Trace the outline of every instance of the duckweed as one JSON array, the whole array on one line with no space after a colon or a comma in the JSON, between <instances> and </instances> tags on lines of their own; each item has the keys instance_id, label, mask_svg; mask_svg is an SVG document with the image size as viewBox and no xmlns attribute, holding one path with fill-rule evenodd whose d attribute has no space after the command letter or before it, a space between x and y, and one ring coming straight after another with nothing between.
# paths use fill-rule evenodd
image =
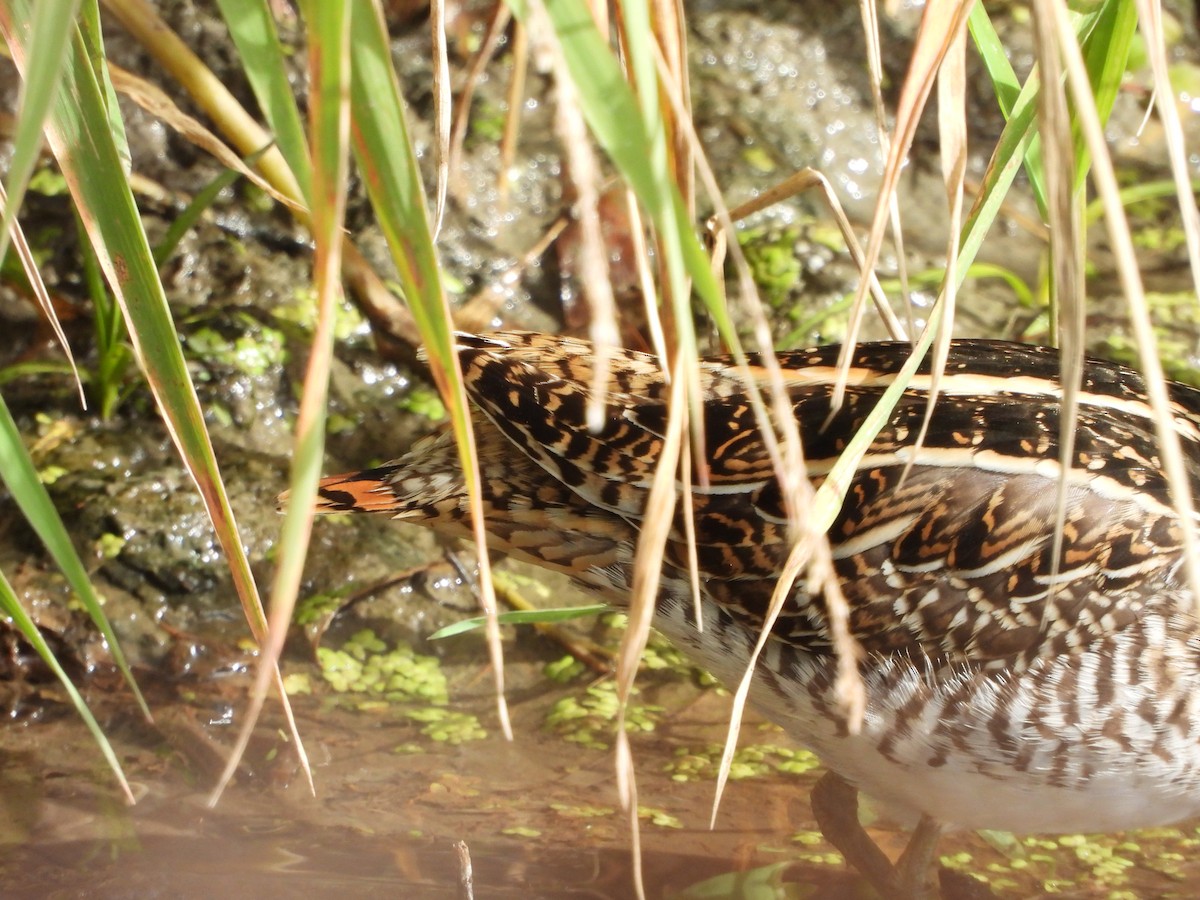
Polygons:
<instances>
[{"instance_id":1,"label":"duckweed","mask_svg":"<svg viewBox=\"0 0 1200 900\"><path fill-rule=\"evenodd\" d=\"M540 837L542 833L539 829L520 826L515 826L502 829L500 833L504 835L509 836L528 838L535 838Z\"/></svg>"},{"instance_id":2,"label":"duckweed","mask_svg":"<svg viewBox=\"0 0 1200 900\"><path fill-rule=\"evenodd\" d=\"M738 233L738 239L755 283L766 302L773 307L781 306L800 282L803 272L802 266L796 252L796 246L800 238L800 228L796 225L749 228Z\"/></svg>"},{"instance_id":3,"label":"duckweed","mask_svg":"<svg viewBox=\"0 0 1200 900\"><path fill-rule=\"evenodd\" d=\"M306 672L293 672L284 676L283 682L285 691L289 696L306 695L312 694L313 690L311 678Z\"/></svg>"},{"instance_id":4,"label":"duckweed","mask_svg":"<svg viewBox=\"0 0 1200 900\"><path fill-rule=\"evenodd\" d=\"M480 724L477 717L473 714L457 712L437 707L428 707L408 711L404 714L413 720L424 723L421 733L440 743L456 745L475 740L481 740L487 737L487 732Z\"/></svg>"},{"instance_id":5,"label":"duckweed","mask_svg":"<svg viewBox=\"0 0 1200 900\"><path fill-rule=\"evenodd\" d=\"M399 408L414 415L418 415L436 422L441 421L446 418L446 410L439 395L434 389L414 385L401 399L399 403Z\"/></svg>"},{"instance_id":6,"label":"duckweed","mask_svg":"<svg viewBox=\"0 0 1200 900\"><path fill-rule=\"evenodd\" d=\"M396 702L417 701L443 707L448 701L448 691L445 677L436 658L417 654L408 645L399 645L391 650L368 628L355 634L339 649L317 648L317 660L324 678L338 693L361 693L376 701Z\"/></svg>"},{"instance_id":7,"label":"duckweed","mask_svg":"<svg viewBox=\"0 0 1200 900\"><path fill-rule=\"evenodd\" d=\"M619 706L615 682L609 681L587 686L582 696L565 697L556 702L545 718L545 727L559 734L569 741L594 749L608 749L607 739L614 732ZM658 716L663 710L661 706L629 704L625 713L626 731L647 732L654 730Z\"/></svg>"},{"instance_id":8,"label":"duckweed","mask_svg":"<svg viewBox=\"0 0 1200 900\"><path fill-rule=\"evenodd\" d=\"M803 774L816 770L820 765L819 760L810 751L770 745L748 745L735 751L729 774L730 779L738 780L780 772L792 774ZM683 782L698 778L715 779L720 766L723 748L720 744L707 744L703 749L681 748L676 751L676 758L665 768L673 780Z\"/></svg>"},{"instance_id":9,"label":"duckweed","mask_svg":"<svg viewBox=\"0 0 1200 900\"><path fill-rule=\"evenodd\" d=\"M568 654L557 660L547 663L542 670L545 677L556 683L564 684L570 682L586 671L586 667L573 656Z\"/></svg>"},{"instance_id":10,"label":"duckweed","mask_svg":"<svg viewBox=\"0 0 1200 900\"><path fill-rule=\"evenodd\" d=\"M639 818L647 821L654 826L665 828L682 829L683 825L679 819L663 810L650 807L638 806L638 813Z\"/></svg>"},{"instance_id":11,"label":"duckweed","mask_svg":"<svg viewBox=\"0 0 1200 900\"><path fill-rule=\"evenodd\" d=\"M287 361L287 352L283 333L256 321L247 325L249 333L239 335L232 343L212 328L202 327L188 335L185 340L187 347L197 358L225 365L248 376L261 376Z\"/></svg>"}]
</instances>

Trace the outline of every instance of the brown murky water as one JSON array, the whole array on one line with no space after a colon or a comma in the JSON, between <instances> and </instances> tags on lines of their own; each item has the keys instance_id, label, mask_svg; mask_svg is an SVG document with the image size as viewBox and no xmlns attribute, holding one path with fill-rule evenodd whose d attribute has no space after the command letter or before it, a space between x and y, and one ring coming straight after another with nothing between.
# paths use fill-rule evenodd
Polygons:
<instances>
[{"instance_id":1,"label":"brown murky water","mask_svg":"<svg viewBox=\"0 0 1200 900\"><path fill-rule=\"evenodd\" d=\"M317 780L317 797L311 796L280 732L277 712L261 728L242 775L213 811L206 807L206 793L233 733L227 716L229 699L241 686L226 685L218 694L208 686L166 708L157 704L154 728L132 719L125 703L109 702L107 725L140 802L125 806L84 730L64 708L48 714L56 720L4 729L5 894L20 896L213 896L358 894L457 898L460 869L452 842L468 843L477 897L628 897L633 892L628 823L617 807L611 751L548 733L541 723L562 695L578 692L583 683L560 691L527 692L512 699L516 739L509 744L490 726L487 736L453 745L422 734L422 725L409 719L414 703L355 710L326 687L296 699L296 711ZM768 773L732 785L715 830L706 828L713 779L674 780L663 769L680 766L678 752L719 740L725 699L670 678L645 692L676 709L655 714L656 740L635 742L640 778L645 876L649 896L665 897L711 877L790 860L792 835L813 829L802 787L813 780ZM475 684L454 686L454 710L494 721L489 679L480 668L463 675ZM810 864L799 876L813 884L845 882L838 866ZM519 682L528 663L514 663L509 674ZM757 723L747 735L763 737Z\"/></svg>"},{"instance_id":2,"label":"brown murky water","mask_svg":"<svg viewBox=\"0 0 1200 900\"><path fill-rule=\"evenodd\" d=\"M294 685L308 680L313 692L294 696L299 725L312 760L318 795L310 795L280 726L279 712L268 711L237 781L213 810L205 804L243 704L246 676L150 686L155 726L136 720L125 697L92 698L140 800L126 807L81 724L49 694L24 703L44 720L0 729L3 885L6 897L382 896L463 898L455 841L467 843L476 898L632 898L631 831L616 796L604 682L587 674L563 686L547 681L541 670L560 651L542 639L523 638L510 647L509 681L516 740L506 743L495 728L490 674L481 662L443 660L451 711L470 723L437 727L412 717L433 707L421 702L387 702L359 691L335 692L312 663L289 663ZM729 701L724 692L696 686L692 670L671 666L645 674L632 720L645 730L635 735L644 880L649 898L773 898L870 896L816 832L807 797L820 772L773 727L751 718L743 729L735 772L713 830L707 826ZM996 896L1194 897L1200 884L1199 831L1193 825L1129 835L1021 840L954 834L943 845L943 864L988 879ZM899 853L906 835L882 827L873 833L888 853ZM479 640L471 635L468 656L483 658Z\"/></svg>"}]
</instances>

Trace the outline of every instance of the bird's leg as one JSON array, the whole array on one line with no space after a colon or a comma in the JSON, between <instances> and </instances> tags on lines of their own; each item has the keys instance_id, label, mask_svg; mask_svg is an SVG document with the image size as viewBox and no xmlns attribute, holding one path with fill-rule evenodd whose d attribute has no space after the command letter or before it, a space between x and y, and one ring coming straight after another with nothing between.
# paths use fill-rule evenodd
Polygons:
<instances>
[{"instance_id":1,"label":"bird's leg","mask_svg":"<svg viewBox=\"0 0 1200 900\"><path fill-rule=\"evenodd\" d=\"M943 829L942 825L928 816L922 815L904 851L895 866L896 896L918 900L938 897L940 893L934 882L936 852Z\"/></svg>"},{"instance_id":2,"label":"bird's leg","mask_svg":"<svg viewBox=\"0 0 1200 900\"><path fill-rule=\"evenodd\" d=\"M890 897L896 873L890 861L863 829L858 817L858 791L833 771L827 771L813 789L810 802L814 816L823 835L842 855L848 864L866 878L881 896Z\"/></svg>"},{"instance_id":3,"label":"bird's leg","mask_svg":"<svg viewBox=\"0 0 1200 900\"><path fill-rule=\"evenodd\" d=\"M811 798L813 812L823 835L843 856L851 866L864 876L881 897L891 900L926 900L939 896L932 878L934 856L943 827L931 818L923 816L898 863L894 866L861 826L858 817L858 791L834 772L827 772L814 787Z\"/></svg>"}]
</instances>

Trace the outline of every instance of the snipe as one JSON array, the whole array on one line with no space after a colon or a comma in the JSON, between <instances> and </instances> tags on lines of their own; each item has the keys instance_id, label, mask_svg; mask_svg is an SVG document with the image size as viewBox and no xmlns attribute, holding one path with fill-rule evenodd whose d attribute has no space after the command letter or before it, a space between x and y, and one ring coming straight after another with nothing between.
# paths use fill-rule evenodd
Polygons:
<instances>
[{"instance_id":1,"label":"snipe","mask_svg":"<svg viewBox=\"0 0 1200 900\"><path fill-rule=\"evenodd\" d=\"M1029 832L1111 831L1167 823L1200 814L1200 624L1182 570L1181 523L1174 513L1140 376L1120 366L1090 361L1083 384L1057 564L1053 556L1058 515L1060 391L1058 355L1050 349L987 341L956 341L924 443L916 446L927 407L928 377L918 376L862 462L830 537L858 643L868 700L862 733L850 735L830 691L836 668L822 602L797 585L758 666L751 702L818 754L839 779L820 785L813 803L827 834L887 897L930 893L930 862L941 825ZM512 332L457 338L475 416L490 533L497 549L566 573L620 605L626 598L639 522L667 419L662 373L650 356L621 354L608 384L606 425L596 434L584 427L592 351L586 341ZM741 678L788 544L780 496L741 382L723 359L702 365L711 489L694 493L695 529L703 588L704 632L696 632L681 535L668 549L655 624L727 684ZM452 535L468 535L465 493L452 440L444 434L425 440L394 463L322 481L320 509L387 512ZM821 478L907 357L907 345L866 343L855 351L844 405L830 417L836 346L781 354L812 478ZM894 868L843 812L849 784L865 792L902 821L920 822L909 849ZM1191 491L1200 496L1200 392L1172 385L1174 426L1182 439Z\"/></svg>"}]
</instances>

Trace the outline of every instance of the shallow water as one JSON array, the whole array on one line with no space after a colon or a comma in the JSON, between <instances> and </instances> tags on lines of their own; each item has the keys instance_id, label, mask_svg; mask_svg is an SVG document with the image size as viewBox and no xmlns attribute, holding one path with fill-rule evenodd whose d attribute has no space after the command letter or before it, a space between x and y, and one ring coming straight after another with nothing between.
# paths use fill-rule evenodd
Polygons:
<instances>
[{"instance_id":1,"label":"shallow water","mask_svg":"<svg viewBox=\"0 0 1200 900\"><path fill-rule=\"evenodd\" d=\"M477 897L627 897L632 884L628 829L613 788L611 751L579 746L543 731L535 721L553 700L549 694L513 703L517 738L510 744L496 734L455 747L424 738L399 710L364 712L331 708L329 696L296 698L297 713L319 792L312 798L275 721L263 723L242 774L213 811L204 804L222 749L234 736L228 724L206 724L228 695L227 684L219 696L157 709L155 729L112 711L107 725L140 802L126 807L82 728L65 709L51 714L54 721L14 725L0 732L5 760L3 797L10 814L4 839L5 894L19 896L215 896L354 894L426 897L460 897L457 840L468 843ZM780 862L792 832L813 827L802 794L779 775L733 785L714 831L706 828L712 781L675 782L661 773L677 748L694 744L716 724L706 696L661 726L675 736L670 742L636 743L646 819L642 824L645 876L649 896L665 896L703 880L765 862ZM465 703L486 719L491 707L486 678L477 696ZM811 881L841 881L837 867L825 866Z\"/></svg>"},{"instance_id":2,"label":"shallow water","mask_svg":"<svg viewBox=\"0 0 1200 900\"><path fill-rule=\"evenodd\" d=\"M259 728L240 776L213 811L204 802L234 732L227 712L240 710L245 678L153 687L154 727L134 718L124 697L93 698L140 801L126 807L82 726L63 708L43 702L44 720L0 728L3 876L6 896L96 897L153 896L335 896L464 897L454 842L467 843L476 897L623 898L634 896L629 823L618 807L611 749L583 746L545 728L547 712L597 683L586 678L565 686L533 687L542 663L517 654L508 666L516 740L508 744L495 729L489 674L481 663L447 666L452 709L475 714L489 734L454 745L431 739L408 715L419 704L356 704L353 695L336 694L313 672L314 694L294 697L300 728L313 764L318 796L310 795L273 709ZM707 882L710 897L853 897L870 895L815 833L807 795L820 773L780 771L799 761L778 729L752 719L743 728L737 780L730 782L714 830L707 827L714 786L713 746L723 741L729 698L723 692L696 688L680 673L649 673L638 699L655 729L632 738L638 777L643 872L648 897L668 898ZM996 896L1185 897L1200 893L1200 865L1192 860L1200 837L1194 826L1121 836L1053 838L1003 845L972 834L951 835L942 846L944 862L990 879ZM890 855L900 852L906 835L884 828L872 832ZM758 886L768 867L792 863L774 889ZM291 663L293 674L309 664Z\"/></svg>"}]
</instances>

